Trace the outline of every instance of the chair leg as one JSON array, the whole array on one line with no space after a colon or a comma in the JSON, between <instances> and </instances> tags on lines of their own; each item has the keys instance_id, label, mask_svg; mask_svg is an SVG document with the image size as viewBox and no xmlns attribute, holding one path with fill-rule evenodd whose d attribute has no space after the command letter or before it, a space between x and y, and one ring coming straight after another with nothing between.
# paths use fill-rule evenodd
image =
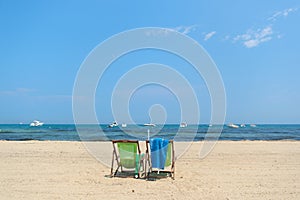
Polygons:
<instances>
[{"instance_id":1,"label":"chair leg","mask_svg":"<svg viewBox=\"0 0 300 200\"><path fill-rule=\"evenodd\" d=\"M113 173L114 161L114 153L113 151L112 158L111 171L111 172L110 176L113 177Z\"/></svg>"},{"instance_id":2,"label":"chair leg","mask_svg":"<svg viewBox=\"0 0 300 200\"><path fill-rule=\"evenodd\" d=\"M140 172L139 170L140 174L139 173L140 177L141 178L146 178L146 160L145 155L143 155L141 156L140 165Z\"/></svg>"}]
</instances>

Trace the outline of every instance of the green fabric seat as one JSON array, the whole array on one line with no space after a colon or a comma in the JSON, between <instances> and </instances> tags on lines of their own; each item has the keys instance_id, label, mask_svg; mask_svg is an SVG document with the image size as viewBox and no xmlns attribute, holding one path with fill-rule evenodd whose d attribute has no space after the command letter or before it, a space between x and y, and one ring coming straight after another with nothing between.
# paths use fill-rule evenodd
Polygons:
<instances>
[{"instance_id":1,"label":"green fabric seat","mask_svg":"<svg viewBox=\"0 0 300 200\"><path fill-rule=\"evenodd\" d=\"M169 142L168 146L167 153L166 157L165 166L166 167L170 166L172 163L172 151L171 153L172 149L172 146Z\"/></svg>"},{"instance_id":2,"label":"green fabric seat","mask_svg":"<svg viewBox=\"0 0 300 200\"><path fill-rule=\"evenodd\" d=\"M120 162L123 167L128 168L134 168L136 167L137 153L137 144L135 143L119 143L117 144L118 146L120 158Z\"/></svg>"},{"instance_id":3,"label":"green fabric seat","mask_svg":"<svg viewBox=\"0 0 300 200\"><path fill-rule=\"evenodd\" d=\"M111 176L115 176L120 173L124 174L125 173L134 172L134 177L138 178L142 176L143 170L142 172L144 165L143 163L144 159L144 154L141 154L139 143L138 141L122 140L114 140L112 141L113 145L113 155L112 159ZM117 167L118 168L114 169L114 164L116 160L117 162Z\"/></svg>"}]
</instances>

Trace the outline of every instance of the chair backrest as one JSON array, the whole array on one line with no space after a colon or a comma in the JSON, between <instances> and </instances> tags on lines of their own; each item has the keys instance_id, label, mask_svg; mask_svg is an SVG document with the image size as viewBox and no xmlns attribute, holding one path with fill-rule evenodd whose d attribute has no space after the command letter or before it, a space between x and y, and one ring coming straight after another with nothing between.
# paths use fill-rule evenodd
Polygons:
<instances>
[{"instance_id":1,"label":"chair backrest","mask_svg":"<svg viewBox=\"0 0 300 200\"><path fill-rule=\"evenodd\" d=\"M151 161L154 165L154 161L156 164L152 167L155 167L155 165L159 165L162 167L163 166L168 167L174 164L174 152L173 141L171 140L167 140L168 142L167 147L161 147L163 148L159 150L162 151L167 151L165 152L151 152L151 143L148 139L146 142L147 150L147 152L151 154L151 156L150 156L152 161ZM165 157L165 162L163 163L158 163L162 161L161 158L157 158L158 156L162 156L163 154ZM164 164L165 165L160 165L162 164ZM148 147L149 145L150 147L150 148Z\"/></svg>"},{"instance_id":2,"label":"chair backrest","mask_svg":"<svg viewBox=\"0 0 300 200\"><path fill-rule=\"evenodd\" d=\"M172 143L169 142L167 152L165 166L166 167L170 166L172 163Z\"/></svg>"},{"instance_id":3,"label":"chair backrest","mask_svg":"<svg viewBox=\"0 0 300 200\"><path fill-rule=\"evenodd\" d=\"M115 144L117 144L119 154L120 162L121 166L127 168L134 168L136 167L137 157L137 153L140 154L140 150L139 146L138 141L122 140L117 140L112 142ZM115 146L114 147L115 149Z\"/></svg>"}]
</instances>

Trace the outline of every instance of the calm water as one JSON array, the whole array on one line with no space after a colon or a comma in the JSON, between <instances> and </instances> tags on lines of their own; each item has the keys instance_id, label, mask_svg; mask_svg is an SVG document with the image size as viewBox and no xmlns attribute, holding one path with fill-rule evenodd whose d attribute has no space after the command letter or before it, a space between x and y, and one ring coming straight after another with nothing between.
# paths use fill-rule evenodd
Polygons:
<instances>
[{"instance_id":1,"label":"calm water","mask_svg":"<svg viewBox=\"0 0 300 200\"><path fill-rule=\"evenodd\" d=\"M140 140L148 138L148 128L150 131L150 137L162 137L179 141L195 140L196 141L203 140L208 129L208 125L190 125L184 128L179 128L179 125L164 125L153 127L149 127L133 125L129 125L125 128L116 127L110 128L106 125L85 125L77 126L68 124L64 125L46 124L40 127L31 127L28 125L11 125L13 124L6 125L2 124L0 127L0 140L12 140L16 141L29 140L45 140L68 141L78 141L82 140L93 141L104 141L116 139L138 139ZM246 127L240 128L232 128L225 126L224 127L219 140L296 140L300 140L300 125L257 125L257 127L251 127L247 124ZM216 134L212 130L210 135ZM99 129L100 126L102 130Z\"/></svg>"}]
</instances>

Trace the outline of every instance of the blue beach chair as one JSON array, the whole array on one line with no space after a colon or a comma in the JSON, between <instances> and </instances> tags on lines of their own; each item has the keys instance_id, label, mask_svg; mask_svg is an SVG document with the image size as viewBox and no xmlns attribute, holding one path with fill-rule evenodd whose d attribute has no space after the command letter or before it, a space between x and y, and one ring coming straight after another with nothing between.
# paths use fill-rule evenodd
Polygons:
<instances>
[{"instance_id":1,"label":"blue beach chair","mask_svg":"<svg viewBox=\"0 0 300 200\"><path fill-rule=\"evenodd\" d=\"M175 179L175 155L174 144L173 140L167 140L160 138L154 138L150 140L146 140L146 147L145 170L147 174L147 178L149 179L149 177L154 175L157 177L161 177L165 174L173 179Z\"/></svg>"}]
</instances>

